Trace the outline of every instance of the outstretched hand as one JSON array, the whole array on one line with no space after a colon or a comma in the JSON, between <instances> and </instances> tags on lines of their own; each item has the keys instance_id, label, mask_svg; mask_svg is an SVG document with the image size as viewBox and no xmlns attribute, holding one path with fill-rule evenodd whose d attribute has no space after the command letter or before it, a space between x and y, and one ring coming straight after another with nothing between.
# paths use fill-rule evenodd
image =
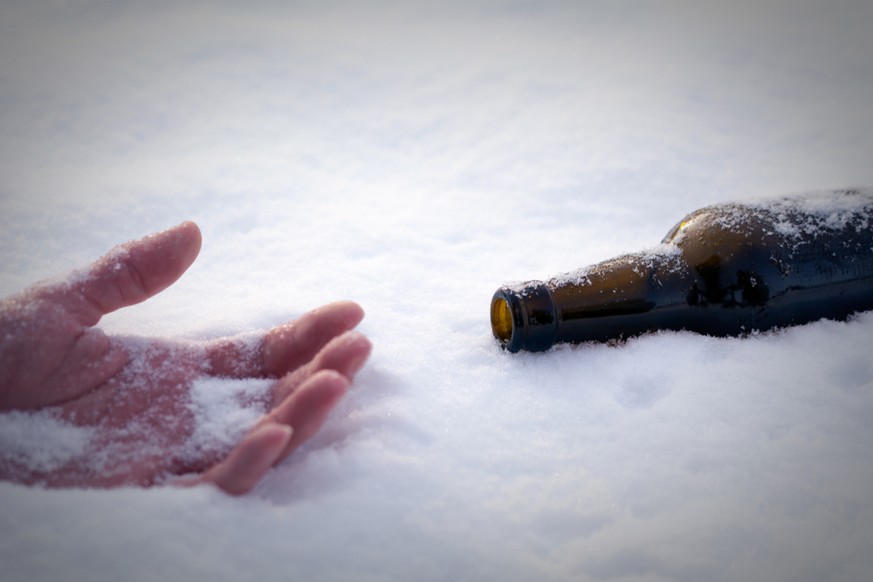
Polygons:
<instances>
[{"instance_id":1,"label":"outstretched hand","mask_svg":"<svg viewBox=\"0 0 873 582\"><path fill-rule=\"evenodd\" d=\"M315 434L370 354L371 345L365 336L351 330L363 319L363 310L353 302L334 303L315 310L290 323L272 329L257 338L230 338L203 343L111 337L94 327L104 314L144 301L174 283L194 261L200 249L201 235L195 223L187 222L172 229L121 246L63 282L40 285L0 301L0 410L48 410L70 424L93 429L91 454L101 456L98 464L75 459L53 470L0 466L0 477L55 486L86 486L149 485L183 476L178 483L211 483L232 494L248 492L269 469ZM204 376L275 379L263 403L265 414L242 440L223 458L181 452L196 426L189 404L192 384Z\"/></svg>"}]
</instances>

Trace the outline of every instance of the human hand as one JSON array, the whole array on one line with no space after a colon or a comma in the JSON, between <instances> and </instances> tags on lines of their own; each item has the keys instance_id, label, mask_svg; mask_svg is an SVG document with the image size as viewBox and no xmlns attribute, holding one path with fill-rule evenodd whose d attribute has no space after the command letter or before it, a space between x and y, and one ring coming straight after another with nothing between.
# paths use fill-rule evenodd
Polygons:
<instances>
[{"instance_id":1,"label":"human hand","mask_svg":"<svg viewBox=\"0 0 873 582\"><path fill-rule=\"evenodd\" d=\"M372 346L365 336L351 330L363 319L363 310L352 301L330 304L255 337L228 338L202 343L108 336L95 326L104 314L144 301L174 283L194 261L200 249L201 235L195 223L187 222L171 229L118 247L99 260L61 282L42 284L0 301L0 410L45 411L68 423L92 431L86 455L49 470L0 464L0 477L53 486L90 486L149 485L166 481L188 484L211 483L231 494L247 492L272 467L310 438L319 429L369 355ZM205 376L240 378L275 378L261 404L265 415L227 455L217 458L214 451L194 456L184 446L196 426L190 405L192 383Z\"/></svg>"}]
</instances>

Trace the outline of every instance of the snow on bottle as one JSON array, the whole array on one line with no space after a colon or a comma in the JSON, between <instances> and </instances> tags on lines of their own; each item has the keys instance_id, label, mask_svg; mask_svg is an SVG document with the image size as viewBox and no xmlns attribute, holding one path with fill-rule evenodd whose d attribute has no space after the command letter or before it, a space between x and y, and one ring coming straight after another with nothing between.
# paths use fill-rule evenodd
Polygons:
<instances>
[{"instance_id":1,"label":"snow on bottle","mask_svg":"<svg viewBox=\"0 0 873 582\"><path fill-rule=\"evenodd\" d=\"M508 284L497 290L491 301L491 323L494 336L508 351L543 351L561 342L611 341L657 330L688 330L715 336L735 336L759 330L802 324L824 318L842 320L856 312L873 309L873 189L853 189L805 194L756 202L716 204L691 213L670 230L658 248L625 255L543 281Z\"/></svg>"}]
</instances>

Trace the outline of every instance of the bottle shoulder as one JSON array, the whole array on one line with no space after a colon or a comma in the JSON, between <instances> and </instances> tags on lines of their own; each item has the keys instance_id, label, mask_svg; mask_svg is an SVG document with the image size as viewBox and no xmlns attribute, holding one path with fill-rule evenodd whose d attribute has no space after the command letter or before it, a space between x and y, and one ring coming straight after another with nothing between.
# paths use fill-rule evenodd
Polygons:
<instances>
[{"instance_id":1,"label":"bottle shoulder","mask_svg":"<svg viewBox=\"0 0 873 582\"><path fill-rule=\"evenodd\" d=\"M707 207L688 215L669 231L663 242L678 246L691 271L700 279L701 299L732 301L739 292L745 303L763 303L770 295L783 293L789 289L817 287L873 276L873 190L847 190L776 199L760 202L723 204Z\"/></svg>"},{"instance_id":2,"label":"bottle shoulder","mask_svg":"<svg viewBox=\"0 0 873 582\"><path fill-rule=\"evenodd\" d=\"M667 233L662 242L686 248L701 246L730 249L736 246L774 246L788 254L800 245L833 241L848 249L870 242L873 231L873 189L847 189L755 201L718 204L703 208L684 217Z\"/></svg>"}]
</instances>

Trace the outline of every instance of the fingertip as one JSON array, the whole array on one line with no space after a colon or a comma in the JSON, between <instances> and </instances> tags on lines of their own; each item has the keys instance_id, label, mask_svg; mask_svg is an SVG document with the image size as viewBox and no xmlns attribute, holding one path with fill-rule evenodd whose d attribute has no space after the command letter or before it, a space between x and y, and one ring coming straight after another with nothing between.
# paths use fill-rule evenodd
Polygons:
<instances>
[{"instance_id":1,"label":"fingertip","mask_svg":"<svg viewBox=\"0 0 873 582\"><path fill-rule=\"evenodd\" d=\"M199 227L193 220L184 220L175 228L183 228L191 230L195 230L199 233L200 232Z\"/></svg>"},{"instance_id":2,"label":"fingertip","mask_svg":"<svg viewBox=\"0 0 873 582\"><path fill-rule=\"evenodd\" d=\"M202 239L202 233L198 225L193 221L189 220L185 220L176 227L176 228L184 231L190 234L190 236L194 237L199 240Z\"/></svg>"},{"instance_id":3,"label":"fingertip","mask_svg":"<svg viewBox=\"0 0 873 582\"><path fill-rule=\"evenodd\" d=\"M279 461L290 443L294 432L291 426L272 422L267 422L254 428L229 455L226 459L202 475L198 482L210 483L231 495L241 495L250 491L272 466Z\"/></svg>"},{"instance_id":4,"label":"fingertip","mask_svg":"<svg viewBox=\"0 0 873 582\"><path fill-rule=\"evenodd\" d=\"M349 389L351 382L349 378L336 370L324 369L316 372L299 386L281 387L284 382L295 382L291 375L287 376L277 383L277 392L285 395L279 402L269 417L269 421L299 427L295 437L301 437L301 423L307 423L311 420L325 417L330 410L345 394Z\"/></svg>"},{"instance_id":5,"label":"fingertip","mask_svg":"<svg viewBox=\"0 0 873 582\"><path fill-rule=\"evenodd\" d=\"M351 380L364 365L372 352L373 346L368 337L361 333L356 331L347 332L345 340L348 362L342 372Z\"/></svg>"},{"instance_id":6,"label":"fingertip","mask_svg":"<svg viewBox=\"0 0 873 582\"><path fill-rule=\"evenodd\" d=\"M202 233L198 225L194 221L186 220L165 232L170 233L178 237L177 249L179 249L180 259L180 263L186 263L189 267L199 254L202 246Z\"/></svg>"},{"instance_id":7,"label":"fingertip","mask_svg":"<svg viewBox=\"0 0 873 582\"><path fill-rule=\"evenodd\" d=\"M290 425L275 423L267 423L254 429L252 432L253 438L256 433L256 438L261 439L265 447L271 450L276 450L281 452L287 445L294 433L293 429Z\"/></svg>"},{"instance_id":8,"label":"fingertip","mask_svg":"<svg viewBox=\"0 0 873 582\"><path fill-rule=\"evenodd\" d=\"M364 309L356 302L349 300L340 300L325 305L313 311L312 314L318 314L319 318L324 317L329 317L335 321L337 326L347 329L355 328L365 317Z\"/></svg>"},{"instance_id":9,"label":"fingertip","mask_svg":"<svg viewBox=\"0 0 873 582\"><path fill-rule=\"evenodd\" d=\"M363 367L372 350L372 343L367 336L355 330L349 330L331 341L324 349L318 359L318 365L326 369L336 370L350 379Z\"/></svg>"},{"instance_id":10,"label":"fingertip","mask_svg":"<svg viewBox=\"0 0 873 582\"><path fill-rule=\"evenodd\" d=\"M325 397L338 398L345 394L351 383L350 379L344 374L338 371L330 369L325 369L314 373L301 388L319 392Z\"/></svg>"},{"instance_id":11,"label":"fingertip","mask_svg":"<svg viewBox=\"0 0 873 582\"><path fill-rule=\"evenodd\" d=\"M243 492L244 493L251 489L266 473L269 469L278 464L285 456L285 451L289 449L295 431L291 425L274 422L267 422L252 429L250 437L262 451L263 458L256 473L252 474L251 483Z\"/></svg>"},{"instance_id":12,"label":"fingertip","mask_svg":"<svg viewBox=\"0 0 873 582\"><path fill-rule=\"evenodd\" d=\"M287 445L279 458L280 461L289 455L317 432L322 427L330 413L348 390L351 381L345 376L334 370L321 370L310 377L278 405L267 417L266 423L278 423L294 426L295 430Z\"/></svg>"},{"instance_id":13,"label":"fingertip","mask_svg":"<svg viewBox=\"0 0 873 582\"><path fill-rule=\"evenodd\" d=\"M365 318L365 311L361 305L353 301L347 300L339 302L347 311L349 324L353 327L360 323Z\"/></svg>"},{"instance_id":14,"label":"fingertip","mask_svg":"<svg viewBox=\"0 0 873 582\"><path fill-rule=\"evenodd\" d=\"M202 234L198 225L189 219L174 226L122 245L130 253L135 256L140 256L152 253L160 253L166 262L174 266L174 270L180 275L191 265L199 254L202 246Z\"/></svg>"}]
</instances>

